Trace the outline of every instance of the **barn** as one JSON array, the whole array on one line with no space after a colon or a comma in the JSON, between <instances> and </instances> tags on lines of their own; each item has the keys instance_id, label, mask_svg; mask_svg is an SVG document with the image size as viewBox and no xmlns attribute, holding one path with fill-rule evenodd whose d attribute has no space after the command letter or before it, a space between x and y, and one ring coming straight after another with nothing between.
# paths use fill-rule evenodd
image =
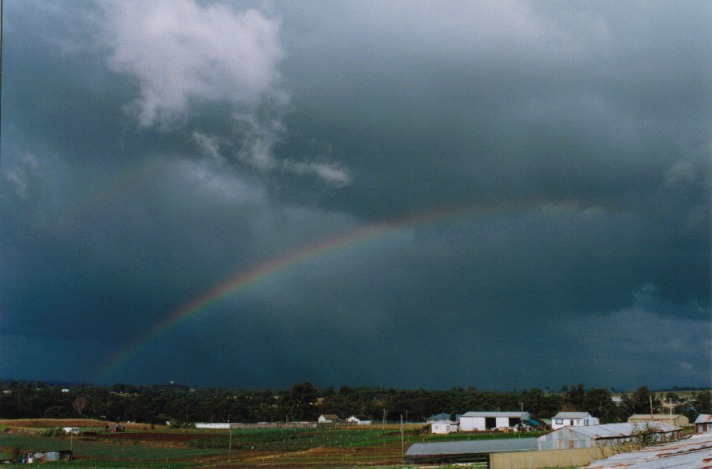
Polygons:
<instances>
[{"instance_id":1,"label":"barn","mask_svg":"<svg viewBox=\"0 0 712 469\"><path fill-rule=\"evenodd\" d=\"M481 431L490 430L498 428L509 428L514 427L520 424L525 420L529 420L531 415L527 412L467 412L460 417L460 431Z\"/></svg>"}]
</instances>

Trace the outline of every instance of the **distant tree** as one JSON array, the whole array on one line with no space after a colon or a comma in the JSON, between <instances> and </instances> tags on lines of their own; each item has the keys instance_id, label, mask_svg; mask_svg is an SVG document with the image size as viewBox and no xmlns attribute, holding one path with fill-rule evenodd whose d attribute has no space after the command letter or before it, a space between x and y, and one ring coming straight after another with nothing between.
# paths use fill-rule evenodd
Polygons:
<instances>
[{"instance_id":1,"label":"distant tree","mask_svg":"<svg viewBox=\"0 0 712 469\"><path fill-rule=\"evenodd\" d=\"M47 408L44 412L43 417L46 418L66 418L70 417L70 413L68 409L64 406L58 405L54 405Z\"/></svg>"},{"instance_id":2,"label":"distant tree","mask_svg":"<svg viewBox=\"0 0 712 469\"><path fill-rule=\"evenodd\" d=\"M316 411L315 406L319 394L317 388L308 382L293 385L285 397L284 402L284 407L290 419L295 420L314 420Z\"/></svg>"},{"instance_id":3,"label":"distant tree","mask_svg":"<svg viewBox=\"0 0 712 469\"><path fill-rule=\"evenodd\" d=\"M613 403L611 393L609 390L601 388L595 388L587 391L583 401L582 410L588 412L592 415L599 418L602 423L611 423L618 420L618 411L617 406Z\"/></svg>"},{"instance_id":4,"label":"distant tree","mask_svg":"<svg viewBox=\"0 0 712 469\"><path fill-rule=\"evenodd\" d=\"M707 391L702 391L696 394L694 398L695 400L695 408L699 414L712 414L712 394L709 390Z\"/></svg>"},{"instance_id":5,"label":"distant tree","mask_svg":"<svg viewBox=\"0 0 712 469\"><path fill-rule=\"evenodd\" d=\"M627 418L634 414L647 414L651 413L651 401L652 403L652 412L658 412L660 403L651 392L647 386L642 386L630 395L624 394L619 413L621 420L627 420Z\"/></svg>"},{"instance_id":6,"label":"distant tree","mask_svg":"<svg viewBox=\"0 0 712 469\"><path fill-rule=\"evenodd\" d=\"M89 402L88 398L85 396L79 396L73 400L72 405L73 410L79 415L81 416L84 410L88 404Z\"/></svg>"}]
</instances>

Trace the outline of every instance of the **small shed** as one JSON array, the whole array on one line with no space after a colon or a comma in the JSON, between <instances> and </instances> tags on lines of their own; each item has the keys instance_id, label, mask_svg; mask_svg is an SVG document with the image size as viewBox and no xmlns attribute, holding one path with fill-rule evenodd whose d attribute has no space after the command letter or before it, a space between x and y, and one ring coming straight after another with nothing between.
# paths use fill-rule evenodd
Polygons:
<instances>
[{"instance_id":1,"label":"small shed","mask_svg":"<svg viewBox=\"0 0 712 469\"><path fill-rule=\"evenodd\" d=\"M688 417L678 414L634 414L628 418L628 422L631 423L644 424L650 422L657 422L669 425L682 427L690 424Z\"/></svg>"},{"instance_id":2,"label":"small shed","mask_svg":"<svg viewBox=\"0 0 712 469\"><path fill-rule=\"evenodd\" d=\"M523 420L529 420L531 415L527 412L468 412L460 416L460 431L481 431L490 430L498 428L510 428L522 423Z\"/></svg>"},{"instance_id":3,"label":"small shed","mask_svg":"<svg viewBox=\"0 0 712 469\"><path fill-rule=\"evenodd\" d=\"M554 430L567 426L583 426L598 425L600 422L598 418L594 417L589 412L560 412L551 419L551 428Z\"/></svg>"},{"instance_id":4,"label":"small shed","mask_svg":"<svg viewBox=\"0 0 712 469\"><path fill-rule=\"evenodd\" d=\"M712 415L708 414L699 414L694 423L696 427L696 433L712 433Z\"/></svg>"},{"instance_id":5,"label":"small shed","mask_svg":"<svg viewBox=\"0 0 712 469\"><path fill-rule=\"evenodd\" d=\"M677 438L681 432L680 428L656 422L650 422L642 426L631 423L622 423L588 426L566 426L537 438L538 450L552 450L582 448L591 448L605 446L614 446L628 442L646 432L649 441L659 441Z\"/></svg>"},{"instance_id":6,"label":"small shed","mask_svg":"<svg viewBox=\"0 0 712 469\"><path fill-rule=\"evenodd\" d=\"M431 427L431 432L434 434L447 434L458 431L458 424L449 420L441 420L436 422L432 422Z\"/></svg>"}]
</instances>

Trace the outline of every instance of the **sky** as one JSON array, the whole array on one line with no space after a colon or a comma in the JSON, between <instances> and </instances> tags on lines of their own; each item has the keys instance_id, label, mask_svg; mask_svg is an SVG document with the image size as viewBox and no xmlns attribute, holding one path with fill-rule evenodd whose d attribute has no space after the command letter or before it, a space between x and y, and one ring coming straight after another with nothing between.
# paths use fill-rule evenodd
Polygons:
<instances>
[{"instance_id":1,"label":"sky","mask_svg":"<svg viewBox=\"0 0 712 469\"><path fill-rule=\"evenodd\" d=\"M641 387L712 386L712 323L710 313L712 66L712 4L706 1L346 1L54 0L6 0L3 7L2 104L0 159L0 378L89 383L102 385L179 383L197 387L282 388L307 381L319 387L348 385L443 389L461 385L496 391L577 384L623 390Z\"/></svg>"}]
</instances>

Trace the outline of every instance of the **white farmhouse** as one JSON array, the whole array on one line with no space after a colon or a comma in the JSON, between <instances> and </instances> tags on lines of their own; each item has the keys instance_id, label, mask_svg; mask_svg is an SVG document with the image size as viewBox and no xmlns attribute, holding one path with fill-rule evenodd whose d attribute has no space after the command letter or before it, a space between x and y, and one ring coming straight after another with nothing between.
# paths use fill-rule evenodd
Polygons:
<instances>
[{"instance_id":1,"label":"white farmhouse","mask_svg":"<svg viewBox=\"0 0 712 469\"><path fill-rule=\"evenodd\" d=\"M434 434L448 434L452 432L458 432L458 424L449 420L442 420L431 423L431 432Z\"/></svg>"},{"instance_id":2,"label":"white farmhouse","mask_svg":"<svg viewBox=\"0 0 712 469\"><path fill-rule=\"evenodd\" d=\"M514 427L519 424L524 420L530 419L530 414L527 412L467 412L460 417L460 431L482 431L500 428L509 428Z\"/></svg>"},{"instance_id":3,"label":"white farmhouse","mask_svg":"<svg viewBox=\"0 0 712 469\"><path fill-rule=\"evenodd\" d=\"M566 426L584 426L599 425L600 422L598 418L592 416L586 412L560 412L552 418L551 425L553 431Z\"/></svg>"}]
</instances>

